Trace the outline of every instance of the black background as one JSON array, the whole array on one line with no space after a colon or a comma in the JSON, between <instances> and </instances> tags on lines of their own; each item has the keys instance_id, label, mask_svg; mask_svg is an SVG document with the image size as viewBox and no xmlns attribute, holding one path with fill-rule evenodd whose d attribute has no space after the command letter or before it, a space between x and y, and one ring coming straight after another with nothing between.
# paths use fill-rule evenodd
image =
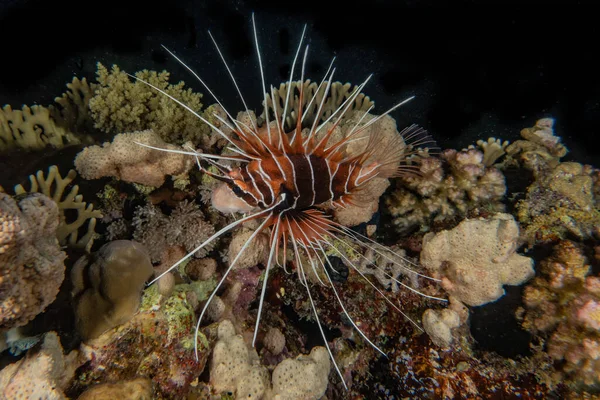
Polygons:
<instances>
[{"instance_id":1,"label":"black background","mask_svg":"<svg viewBox=\"0 0 600 400\"><path fill-rule=\"evenodd\" d=\"M196 90L207 93L192 77L162 50L161 43L173 50L200 74L233 113L242 107L206 31L210 29L224 52L251 108L260 108L261 84L251 35L250 14L255 11L268 85L287 80L291 62L303 24L307 24L310 47L307 77L320 81L333 55L337 56L337 79L360 84L370 72L376 74L365 91L376 103L376 112L382 112L404 98L415 95L416 99L393 114L401 127L414 122L427 128L443 147L464 147L490 135L515 140L521 128L531 126L539 117L552 116L556 118L556 131L572 151L568 158L599 165L600 152L595 144L600 122L600 92L597 17L591 6L583 2L387 1L336 2L324 1L192 1L174 0L157 2L121 1L84 2L78 1L0 0L0 104L47 104L64 91L64 86L74 76L93 78L98 60L108 66L114 63L131 73L144 68L170 71L174 80L184 80Z\"/></svg>"}]
</instances>

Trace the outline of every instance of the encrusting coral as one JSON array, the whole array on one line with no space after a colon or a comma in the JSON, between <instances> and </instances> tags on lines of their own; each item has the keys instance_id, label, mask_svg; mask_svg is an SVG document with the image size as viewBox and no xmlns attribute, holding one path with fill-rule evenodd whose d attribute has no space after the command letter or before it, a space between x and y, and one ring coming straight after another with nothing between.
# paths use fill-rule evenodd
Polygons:
<instances>
[{"instance_id":1,"label":"encrusting coral","mask_svg":"<svg viewBox=\"0 0 600 400\"><path fill-rule=\"evenodd\" d=\"M525 289L523 298L524 302L524 309L519 310L518 315L523 319L523 327L529 331L546 339L547 353L555 360L561 362L556 364L559 374L555 378L557 382L567 381L577 388L596 387L600 384L600 360L598 355L600 350L600 278L589 273L591 269L580 245L566 239L554 246L553 255L539 263L540 276L536 277Z\"/></svg>"},{"instance_id":2,"label":"encrusting coral","mask_svg":"<svg viewBox=\"0 0 600 400\"><path fill-rule=\"evenodd\" d=\"M595 233L600 233L600 213L597 209L600 205L600 171L590 166L572 162L565 162L557 164L554 168L544 170L543 174L539 173L535 182L528 187L526 198L517 202L517 217L524 227L524 237L531 244L538 242L546 242L565 238L568 233L583 240L591 237Z\"/></svg>"},{"instance_id":3,"label":"encrusting coral","mask_svg":"<svg viewBox=\"0 0 600 400\"><path fill-rule=\"evenodd\" d=\"M184 150L178 146L167 144L152 130L147 130L136 132L124 133L116 135L111 143L105 142L102 147L94 145L86 148L75 157L75 167L84 179L97 179L109 176L113 176L120 180L155 187L159 187L164 183L166 175L176 176L186 174L194 164L194 159L186 155L156 150L136 144L140 143L170 150Z\"/></svg>"},{"instance_id":4,"label":"encrusting coral","mask_svg":"<svg viewBox=\"0 0 600 400\"><path fill-rule=\"evenodd\" d=\"M220 323L218 329L218 340L214 348L210 369L210 384L216 393L228 392L234 394L236 398L263 398L270 387L270 382L268 372L265 367L261 365L255 349L248 349L242 336L236 334L233 324L227 320Z\"/></svg>"},{"instance_id":5,"label":"encrusting coral","mask_svg":"<svg viewBox=\"0 0 600 400\"><path fill-rule=\"evenodd\" d=\"M425 235L420 260L422 264L442 280L441 285L448 293L464 303L473 306L482 305L496 300L504 294L503 284L519 285L531 278L534 274L532 259L519 255L516 251L519 235L518 225L511 215L500 213L486 219L466 219L453 229Z\"/></svg>"},{"instance_id":6,"label":"encrusting coral","mask_svg":"<svg viewBox=\"0 0 600 400\"><path fill-rule=\"evenodd\" d=\"M76 262L71 271L73 286L72 296L74 301L77 329L84 340L95 338L104 332L129 320L138 310L141 294L146 282L154 272L148 253L144 247L138 243L131 241L121 240L107 243L96 252L82 257Z\"/></svg>"},{"instance_id":7,"label":"encrusting coral","mask_svg":"<svg viewBox=\"0 0 600 400\"><path fill-rule=\"evenodd\" d=\"M73 182L77 175L75 170L70 170L65 178L61 176L57 166L50 166L48 170L48 175L44 176L44 171L39 171L34 175L29 175L30 185L29 191L21 185L17 185L14 189L17 196L27 193L42 193L53 200L58 205L60 220L56 235L59 240L60 244L88 250L90 249L96 236L95 230L96 218L102 218L101 211L93 209L93 204L88 204L83 201L83 196L78 193L79 189L78 185L74 185L66 196L64 193L66 188ZM68 210L75 210L77 214L77 218L73 221L67 220L67 214ZM79 239L79 229L88 221L86 233Z\"/></svg>"},{"instance_id":8,"label":"encrusting coral","mask_svg":"<svg viewBox=\"0 0 600 400\"><path fill-rule=\"evenodd\" d=\"M59 211L55 202L40 193L30 194L16 200L6 194L0 193L0 291L1 295L0 310L0 328L10 328L24 325L45 309L56 297L64 277L66 254L61 250L56 234L59 223Z\"/></svg>"},{"instance_id":9,"label":"encrusting coral","mask_svg":"<svg viewBox=\"0 0 600 400\"><path fill-rule=\"evenodd\" d=\"M258 398L278 400L318 400L324 395L328 385L328 378L331 366L329 355L324 347L314 347L309 355L300 355L294 359L289 358L282 361L274 368L272 375L272 385L267 369L262 366L254 348L249 350L241 334L237 335L233 325L230 321L226 320L219 323L218 334L219 339L215 346L211 363L210 383L213 391L219 394L223 392L233 394L237 398Z\"/></svg>"},{"instance_id":10,"label":"encrusting coral","mask_svg":"<svg viewBox=\"0 0 600 400\"><path fill-rule=\"evenodd\" d=\"M408 231L418 226L425 230L435 221L441 221L454 217L463 217L471 210L478 207L483 208L487 211L503 211L504 207L501 201L505 194L506 190L504 175L495 167L488 167L484 162L484 153L474 148L461 151L451 150L446 150L441 154L441 158L431 157L423 157L419 166L419 176L412 176L400 177L396 188L385 200L394 223L399 231Z\"/></svg>"}]
</instances>

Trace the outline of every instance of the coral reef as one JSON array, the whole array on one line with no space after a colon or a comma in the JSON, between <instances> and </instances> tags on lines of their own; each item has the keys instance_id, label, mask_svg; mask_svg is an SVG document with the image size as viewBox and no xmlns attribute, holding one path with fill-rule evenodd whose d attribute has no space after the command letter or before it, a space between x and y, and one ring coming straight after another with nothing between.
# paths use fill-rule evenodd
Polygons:
<instances>
[{"instance_id":1,"label":"coral reef","mask_svg":"<svg viewBox=\"0 0 600 400\"><path fill-rule=\"evenodd\" d=\"M422 230L426 230L435 221L443 221L454 217L459 218L464 217L468 211L478 208L483 208L488 212L503 211L504 207L501 201L506 191L504 176L496 167L487 167L484 162L484 153L476 149L468 149L463 151L449 150L442 152L441 159L433 157L422 158L419 167L419 175L399 177L397 187L385 200L394 223L399 231L406 232L420 226Z\"/></svg>"},{"instance_id":2,"label":"coral reef","mask_svg":"<svg viewBox=\"0 0 600 400\"><path fill-rule=\"evenodd\" d=\"M556 136L553 129L554 121L552 118L544 118L537 121L534 127L522 129L521 134L524 140L518 140L511 144L505 149L508 156L504 163L507 165L514 164L521 166L533 171L536 176L542 174L545 170L553 168L558 165L560 158L564 157L568 151L566 147L560 142L560 137Z\"/></svg>"},{"instance_id":3,"label":"coral reef","mask_svg":"<svg viewBox=\"0 0 600 400\"><path fill-rule=\"evenodd\" d=\"M146 378L152 381L154 389L153 399L182 399L190 392L192 383L203 371L216 338L216 329L212 326L202 330L199 334L198 343L198 359L196 359L194 348L195 306L206 299L215 286L215 280L177 285L171 295L167 299L160 295L155 284L144 291L140 311L126 323L104 333L99 337L83 344L80 350L88 360L72 383L68 393L79 394L93 385L106 383L121 382L138 378Z\"/></svg>"},{"instance_id":4,"label":"coral reef","mask_svg":"<svg viewBox=\"0 0 600 400\"><path fill-rule=\"evenodd\" d=\"M56 297L64 277L66 254L61 250L56 235L59 224L59 212L56 203L44 195L35 193L24 196L17 201L5 194L0 193L0 292L1 296L0 311L0 328L10 328L24 325L45 309Z\"/></svg>"},{"instance_id":5,"label":"coral reef","mask_svg":"<svg viewBox=\"0 0 600 400\"><path fill-rule=\"evenodd\" d=\"M78 400L110 400L117 399L140 400L149 400L153 399L153 393L152 382L146 378L135 378L137 379L123 381L116 383L108 383L96 385L85 391L82 395L78 397Z\"/></svg>"},{"instance_id":6,"label":"coral reef","mask_svg":"<svg viewBox=\"0 0 600 400\"><path fill-rule=\"evenodd\" d=\"M46 108L39 105L23 106L21 110L13 110L9 104L0 109L0 153L16 148L28 150L39 150L49 146L58 148L89 141L88 137L82 133L89 124L88 102L92 95L95 85L88 84L85 78L81 80L74 77L71 83L67 84L67 90L62 96L55 98L55 104Z\"/></svg>"},{"instance_id":7,"label":"coral reef","mask_svg":"<svg viewBox=\"0 0 600 400\"><path fill-rule=\"evenodd\" d=\"M517 202L517 217L524 227L524 237L531 245L541 242L547 242L565 238L570 235L582 240L588 239L595 233L600 233L600 213L597 208L600 204L599 185L600 171L590 166L584 166L578 163L565 162L556 165L553 169L545 169L543 174L538 172L536 181L528 187L526 198Z\"/></svg>"},{"instance_id":8,"label":"coral reef","mask_svg":"<svg viewBox=\"0 0 600 400\"><path fill-rule=\"evenodd\" d=\"M58 125L52 117L49 109L38 105L30 106L32 107L25 106L20 110L13 110L9 105L5 105L0 111L0 151L6 151L17 147L29 150L38 150L50 146L57 148L61 148L67 145L80 143L81 141L75 134Z\"/></svg>"},{"instance_id":9,"label":"coral reef","mask_svg":"<svg viewBox=\"0 0 600 400\"><path fill-rule=\"evenodd\" d=\"M463 220L456 228L435 233L428 233L423 239L423 249L419 258L423 265L442 279L442 287L450 294L466 304L473 306L482 305L496 300L504 294L503 284L520 285L534 275L533 260L516 253L519 230L517 223L511 215L501 213L486 219Z\"/></svg>"},{"instance_id":10,"label":"coral reef","mask_svg":"<svg viewBox=\"0 0 600 400\"><path fill-rule=\"evenodd\" d=\"M272 378L273 382L273 398L277 400L299 400L303 399L312 400L318 400L324 395L328 385L328 378L331 366L329 355L324 347L314 347L309 355L300 355L294 359L285 359L274 369Z\"/></svg>"},{"instance_id":11,"label":"coral reef","mask_svg":"<svg viewBox=\"0 0 600 400\"><path fill-rule=\"evenodd\" d=\"M6 367L0 371L0 398L5 399L24 400L29 399L62 400L67 399L63 391L75 374L75 370L79 365L77 352L75 351L65 356L59 339L55 331L45 334L41 347L35 351L31 350L28 356Z\"/></svg>"},{"instance_id":12,"label":"coral reef","mask_svg":"<svg viewBox=\"0 0 600 400\"><path fill-rule=\"evenodd\" d=\"M438 311L430 309L426 310L422 318L423 324L423 328L430 337L433 343L443 348L449 347L453 340L451 330L459 326L460 324L460 319L458 314L452 310L447 308Z\"/></svg>"},{"instance_id":13,"label":"coral reef","mask_svg":"<svg viewBox=\"0 0 600 400\"><path fill-rule=\"evenodd\" d=\"M272 96L267 92L267 108L269 112L275 114L275 108L277 111L277 115L281 115L287 103L288 111L285 122L285 126L289 129L295 126L299 109L299 94L301 81L292 81L289 90L289 99L288 96L288 82L283 83L277 88L273 89ZM328 82L324 82L320 85L309 80L305 80L302 84L304 93L303 102L303 112L305 123L313 123L317 112L323 98ZM354 91L358 90L357 86L353 86L349 83L333 82L323 105L320 122L325 120L345 101L352 95ZM356 98L350 107L352 115L352 111L367 111L374 106L374 102L367 96L361 93ZM265 120L264 112L260 117L261 122Z\"/></svg>"},{"instance_id":14,"label":"coral reef","mask_svg":"<svg viewBox=\"0 0 600 400\"><path fill-rule=\"evenodd\" d=\"M182 246L188 251L192 251L214 234L214 227L205 220L204 215L197 204L185 200L178 203L177 207L172 212L170 216L163 214L159 208L153 205L140 206L135 209L132 225L134 229L133 238L146 246L153 262L159 261L166 247L177 245ZM213 249L217 241L213 241L195 252L194 257L202 258Z\"/></svg>"},{"instance_id":15,"label":"coral reef","mask_svg":"<svg viewBox=\"0 0 600 400\"><path fill-rule=\"evenodd\" d=\"M233 394L237 398L262 398L270 387L268 371L259 362L255 349L248 349L241 335L236 335L235 329L230 321L225 320L219 324L218 333L219 339L214 347L210 370L210 384L216 393L224 392Z\"/></svg>"},{"instance_id":16,"label":"coral reef","mask_svg":"<svg viewBox=\"0 0 600 400\"><path fill-rule=\"evenodd\" d=\"M57 204L60 211L60 222L57 230L56 235L62 245L68 245L75 248L85 249L89 251L96 237L95 229L96 219L103 217L99 210L93 210L93 204L88 204L83 201L83 196L78 193L79 189L78 185L74 185L68 194L64 194L65 189L73 182L77 175L74 170L70 170L65 178L61 176L57 166L50 166L48 170L48 174L45 178L43 171L39 171L34 175L29 175L30 186L28 191L21 184L14 187L16 195L40 192L52 199ZM67 218L67 214L71 209L76 211L77 216L72 222ZM79 239L79 231L87 221L88 222L86 233Z\"/></svg>"},{"instance_id":17,"label":"coral reef","mask_svg":"<svg viewBox=\"0 0 600 400\"><path fill-rule=\"evenodd\" d=\"M555 245L551 256L540 262L539 266L540 276L536 277L524 290L524 309L518 311L518 315L523 319L523 328L546 339L546 351L557 362L558 374L553 377L556 383L567 381L577 388L592 388L600 385L600 364L598 353L600 346L600 278L590 274L590 267L580 245L566 240Z\"/></svg>"},{"instance_id":18,"label":"coral reef","mask_svg":"<svg viewBox=\"0 0 600 400\"><path fill-rule=\"evenodd\" d=\"M493 137L489 137L486 141L482 140L478 140L476 143L479 148L483 151L483 158L482 163L487 167L494 165L496 161L506 154L506 148L511 144L507 141L503 141ZM469 150L475 147L473 146L469 146Z\"/></svg>"},{"instance_id":19,"label":"coral reef","mask_svg":"<svg viewBox=\"0 0 600 400\"><path fill-rule=\"evenodd\" d=\"M112 133L150 130L154 130L160 138L170 143L182 144L189 141L209 148L216 140L211 133L211 128L194 115L169 98L143 83L136 80L132 82L129 76L114 64L110 72L102 64L98 63L97 79L98 86L88 105L96 128ZM202 94L194 93L190 88L186 89L183 81L176 84L169 84L169 73L144 70L136 73L136 77L143 80L164 91L183 103L196 113L200 113ZM211 106L202 116L219 128L223 124L214 116L227 117L219 106Z\"/></svg>"},{"instance_id":20,"label":"coral reef","mask_svg":"<svg viewBox=\"0 0 600 400\"><path fill-rule=\"evenodd\" d=\"M216 393L224 393L232 394L237 398L261 398L279 400L318 400L323 396L327 388L331 363L326 349L322 347L314 347L309 355L300 355L294 359L285 359L274 368L272 376L272 389L269 374L266 368L262 366L254 349L248 349L242 335L236 335L233 324L226 319L219 324L218 333L219 339L215 346L211 363L210 385Z\"/></svg>"},{"instance_id":21,"label":"coral reef","mask_svg":"<svg viewBox=\"0 0 600 400\"><path fill-rule=\"evenodd\" d=\"M74 302L77 326L78 331L84 340L95 338L107 330L126 322L137 312L140 302L141 293L145 283L154 272L148 253L144 247L138 243L124 240L109 242L103 246L95 253L81 257L75 264L71 271L71 277L73 284L72 294Z\"/></svg>"},{"instance_id":22,"label":"coral reef","mask_svg":"<svg viewBox=\"0 0 600 400\"><path fill-rule=\"evenodd\" d=\"M89 146L79 153L75 159L75 167L84 179L97 179L109 176L113 176L120 180L155 187L159 187L164 183L166 175L179 176L187 173L194 164L193 158L182 154L168 152L151 149L136 143L140 143L169 150L183 150L180 146L166 144L153 130L145 130L136 132L117 134L111 143L104 143L102 147L98 146Z\"/></svg>"}]
</instances>

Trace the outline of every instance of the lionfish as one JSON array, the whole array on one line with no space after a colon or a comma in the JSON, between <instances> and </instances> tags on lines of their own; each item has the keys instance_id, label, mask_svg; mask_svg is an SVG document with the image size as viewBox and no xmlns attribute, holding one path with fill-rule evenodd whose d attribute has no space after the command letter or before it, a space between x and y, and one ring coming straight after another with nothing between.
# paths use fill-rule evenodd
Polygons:
<instances>
[{"instance_id":1,"label":"lionfish","mask_svg":"<svg viewBox=\"0 0 600 400\"><path fill-rule=\"evenodd\" d=\"M373 107L368 109L345 137L332 143L331 139L335 129L346 115L372 75L354 89L346 99L325 119L324 102L330 91L335 71L334 58L306 108L316 102L317 93L325 85L325 91L307 134L304 125L304 75L309 45L305 46L302 60L296 120L290 130L285 126L291 113L290 100L294 72L306 33L305 25L293 60L283 109L277 109L276 101L272 100L273 116L271 120L262 61L255 19L252 14L252 26L263 91L264 123L260 126L253 117L248 124L233 117L205 82L186 64L169 49L162 47L196 78L223 109L228 118L213 115L234 134L229 135L185 104L159 88L134 76L130 75L172 100L207 124L226 141L233 155L212 155L193 150L170 150L138 143L143 146L158 150L195 156L199 170L224 183L213 192L212 205L223 213L239 212L245 215L221 229L155 279L152 283L187 260L197 251L226 233L248 221L263 220L234 258L206 302L197 321L195 339L196 345L201 322L212 300L244 252L260 233L270 230L269 252L259 301L253 340L255 345L270 270L277 264L285 269L288 246L292 246L297 274L306 292L319 329L333 364L345 388L346 383L330 349L316 308L307 274L309 267L320 284L331 288L344 314L356 330L372 347L385 356L384 352L371 341L350 316L338 293L332 275L339 273L330 260L326 250L333 251L359 274L398 312L420 329L419 325L413 321L395 304L334 244L334 240L348 249L355 243L396 264L400 258L407 273L435 281L439 280L419 273L405 265L416 265L366 236L333 220L326 210L360 205L367 183L376 178L390 178L405 175L418 175L415 159L419 154L419 147L435 148L435 143L424 130L414 125L407 128L391 140L385 140L380 132L372 133L368 138L358 136L365 130L413 98L405 99L382 114L362 123ZM209 35L227 70L248 115L249 109L234 76L210 30ZM345 149L350 142L369 139L361 153L347 155ZM385 276L398 284L425 297L443 301L447 300L425 294L382 271ZM211 172L200 163L200 158L215 167L220 173ZM238 162L239 166L224 165L221 160ZM270 86L271 99L275 99L274 88ZM378 268L372 261L366 261Z\"/></svg>"}]
</instances>

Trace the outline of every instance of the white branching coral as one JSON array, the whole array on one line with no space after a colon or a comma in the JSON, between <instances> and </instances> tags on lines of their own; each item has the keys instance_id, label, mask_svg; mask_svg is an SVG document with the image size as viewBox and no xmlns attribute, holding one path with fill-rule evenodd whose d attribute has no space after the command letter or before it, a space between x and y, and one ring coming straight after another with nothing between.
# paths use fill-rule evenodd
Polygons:
<instances>
[{"instance_id":1,"label":"white branching coral","mask_svg":"<svg viewBox=\"0 0 600 400\"><path fill-rule=\"evenodd\" d=\"M453 229L425 235L420 260L423 265L442 279L442 285L447 292L464 303L473 306L482 305L496 300L504 294L503 285L519 285L531 278L534 274L532 259L520 255L516 252L519 230L517 223L511 215L500 213L488 219L465 220Z\"/></svg>"}]
</instances>

